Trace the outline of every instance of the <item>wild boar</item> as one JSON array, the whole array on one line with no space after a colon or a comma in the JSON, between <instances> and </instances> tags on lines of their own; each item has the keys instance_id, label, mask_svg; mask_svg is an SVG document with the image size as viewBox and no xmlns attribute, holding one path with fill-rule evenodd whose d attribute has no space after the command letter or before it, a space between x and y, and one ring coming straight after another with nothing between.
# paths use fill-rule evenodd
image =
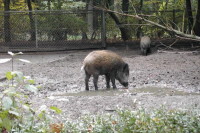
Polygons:
<instances>
[{"instance_id":1,"label":"wild boar","mask_svg":"<svg viewBox=\"0 0 200 133\"><path fill-rule=\"evenodd\" d=\"M114 89L116 88L115 81L116 78L123 86L128 87L129 68L128 64L124 62L122 58L114 52L106 50L98 50L90 53L84 58L82 69L86 70L85 71L85 89L88 90L89 90L88 82L92 74L93 78L93 81L95 89L96 90L98 90L98 88L97 84L99 75L105 75L106 81L106 87L109 88L110 88L110 79L112 83Z\"/></svg>"},{"instance_id":2,"label":"wild boar","mask_svg":"<svg viewBox=\"0 0 200 133\"><path fill-rule=\"evenodd\" d=\"M140 46L142 54L147 56L148 52L150 52L151 42L150 38L147 36L143 36L142 38L141 36L140 45Z\"/></svg>"}]
</instances>

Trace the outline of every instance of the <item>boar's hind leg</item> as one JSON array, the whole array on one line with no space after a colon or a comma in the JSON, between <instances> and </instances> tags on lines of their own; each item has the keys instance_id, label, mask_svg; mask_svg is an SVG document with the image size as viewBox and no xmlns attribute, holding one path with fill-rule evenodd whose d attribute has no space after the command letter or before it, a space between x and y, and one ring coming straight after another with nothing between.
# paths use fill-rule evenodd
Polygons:
<instances>
[{"instance_id":1,"label":"boar's hind leg","mask_svg":"<svg viewBox=\"0 0 200 133\"><path fill-rule=\"evenodd\" d=\"M97 81L98 83L98 75L93 75L93 81L95 89L96 90L98 90Z\"/></svg>"},{"instance_id":2,"label":"boar's hind leg","mask_svg":"<svg viewBox=\"0 0 200 133\"><path fill-rule=\"evenodd\" d=\"M106 86L108 90L110 87L110 75L109 74L105 74L106 80Z\"/></svg>"},{"instance_id":3,"label":"boar's hind leg","mask_svg":"<svg viewBox=\"0 0 200 133\"><path fill-rule=\"evenodd\" d=\"M89 75L86 71L85 74L86 75L85 78L85 84L86 90L89 90L89 86L88 85L89 79L91 75Z\"/></svg>"},{"instance_id":4,"label":"boar's hind leg","mask_svg":"<svg viewBox=\"0 0 200 133\"><path fill-rule=\"evenodd\" d=\"M148 48L148 52L151 53L152 53L152 52L151 48Z\"/></svg>"}]
</instances>

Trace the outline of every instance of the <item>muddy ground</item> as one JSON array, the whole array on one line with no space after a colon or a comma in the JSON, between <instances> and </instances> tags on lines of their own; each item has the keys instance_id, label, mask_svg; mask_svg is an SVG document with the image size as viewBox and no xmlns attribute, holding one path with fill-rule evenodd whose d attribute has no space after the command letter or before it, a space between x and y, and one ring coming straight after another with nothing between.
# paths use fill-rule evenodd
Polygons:
<instances>
[{"instance_id":1,"label":"muddy ground","mask_svg":"<svg viewBox=\"0 0 200 133\"><path fill-rule=\"evenodd\" d=\"M20 55L19 58L23 58L32 61L32 64L27 64L16 62L14 62L14 68L20 70L31 77L36 80L36 84L41 86L37 95L31 95L31 102L33 103L33 107L37 109L42 105L55 106L59 107L63 112L66 118L77 118L86 114L96 114L109 113L119 109L125 109L136 110L140 108L144 108L150 110L164 106L168 109L196 110L200 110L200 52L184 51L167 51L163 52L153 51L149 56L141 56L139 49L135 50L131 49L127 50L123 47L119 48L114 48L109 48L109 49L121 55L125 61L129 64L130 72L129 83L129 87L127 90L117 82L117 90L110 89L106 90L105 80L103 76L100 77L98 82L99 90L94 92L94 87L92 83L92 77L90 80L90 92L85 91L84 80L84 72L81 71L82 62L85 56L93 50L56 52L43 53L25 53L24 55ZM8 70L12 67L10 63L7 63L0 67L2 68L0 73L2 77L3 72ZM6 54L2 54L0 58L8 57Z\"/></svg>"}]
</instances>

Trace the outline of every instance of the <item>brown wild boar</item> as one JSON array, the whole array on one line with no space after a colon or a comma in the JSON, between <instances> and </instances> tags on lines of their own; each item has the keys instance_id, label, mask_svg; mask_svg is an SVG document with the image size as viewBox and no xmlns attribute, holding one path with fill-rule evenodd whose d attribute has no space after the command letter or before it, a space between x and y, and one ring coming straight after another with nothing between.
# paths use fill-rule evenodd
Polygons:
<instances>
[{"instance_id":1,"label":"brown wild boar","mask_svg":"<svg viewBox=\"0 0 200 133\"><path fill-rule=\"evenodd\" d=\"M143 36L142 38L141 36L140 45L140 46L142 54L147 56L147 53L150 52L150 48L151 42L150 38L147 36Z\"/></svg>"},{"instance_id":2,"label":"brown wild boar","mask_svg":"<svg viewBox=\"0 0 200 133\"><path fill-rule=\"evenodd\" d=\"M86 70L85 71L85 86L86 90L89 90L88 82L92 74L93 78L93 81L95 89L96 90L98 90L98 88L97 84L99 75L105 75L106 79L106 87L109 88L110 88L110 79L114 88L116 88L115 81L116 78L122 85L126 87L128 86L129 68L128 64L124 62L122 58L120 56L113 52L106 50L97 50L99 51L94 51L88 54L84 60L83 63L82 69Z\"/></svg>"}]
</instances>

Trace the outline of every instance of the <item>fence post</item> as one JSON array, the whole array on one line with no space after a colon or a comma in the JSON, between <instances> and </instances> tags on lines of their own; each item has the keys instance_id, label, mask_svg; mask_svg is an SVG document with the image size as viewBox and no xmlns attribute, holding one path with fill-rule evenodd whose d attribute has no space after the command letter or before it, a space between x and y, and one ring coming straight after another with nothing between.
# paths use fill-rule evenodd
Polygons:
<instances>
[{"instance_id":1,"label":"fence post","mask_svg":"<svg viewBox=\"0 0 200 133\"><path fill-rule=\"evenodd\" d=\"M37 20L37 11L35 9L35 35L36 33L35 37L36 49L38 48L38 34L37 25L38 27Z\"/></svg>"},{"instance_id":2,"label":"fence post","mask_svg":"<svg viewBox=\"0 0 200 133\"><path fill-rule=\"evenodd\" d=\"M103 9L101 14L102 14L101 20L102 18L102 24L101 28L102 26L101 33L102 46L105 50L106 46L106 25L105 20L106 22L105 18L106 20L105 16L105 12Z\"/></svg>"}]
</instances>

